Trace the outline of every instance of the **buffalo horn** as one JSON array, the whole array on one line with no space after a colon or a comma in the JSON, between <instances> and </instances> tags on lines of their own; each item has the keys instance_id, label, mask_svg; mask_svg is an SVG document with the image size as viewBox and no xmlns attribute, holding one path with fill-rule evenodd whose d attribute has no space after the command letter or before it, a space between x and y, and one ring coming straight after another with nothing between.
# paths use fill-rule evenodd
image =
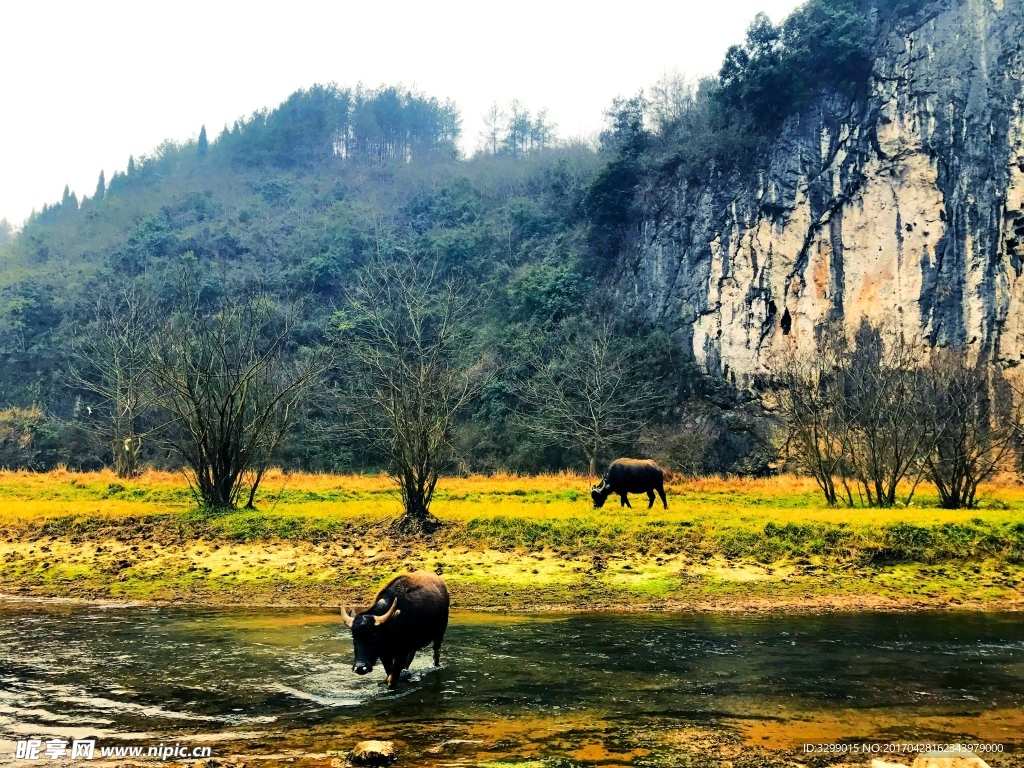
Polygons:
<instances>
[{"instance_id":1,"label":"buffalo horn","mask_svg":"<svg viewBox=\"0 0 1024 768\"><path fill-rule=\"evenodd\" d=\"M350 628L353 626L355 616L349 614L347 609L344 605L341 608L341 614L346 625Z\"/></svg>"},{"instance_id":2,"label":"buffalo horn","mask_svg":"<svg viewBox=\"0 0 1024 768\"><path fill-rule=\"evenodd\" d=\"M386 613L380 616L375 618L375 625L380 626L384 624L388 621L395 615L399 613L397 610L397 598L396 598Z\"/></svg>"}]
</instances>

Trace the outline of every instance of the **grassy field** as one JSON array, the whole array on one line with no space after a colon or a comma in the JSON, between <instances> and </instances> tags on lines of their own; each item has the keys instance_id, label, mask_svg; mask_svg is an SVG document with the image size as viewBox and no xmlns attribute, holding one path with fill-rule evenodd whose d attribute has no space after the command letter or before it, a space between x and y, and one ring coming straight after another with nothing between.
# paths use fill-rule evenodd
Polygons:
<instances>
[{"instance_id":1,"label":"grassy field","mask_svg":"<svg viewBox=\"0 0 1024 768\"><path fill-rule=\"evenodd\" d=\"M433 510L447 525L430 539L394 537L388 526L401 510L398 495L386 477L273 474L267 478L255 509L210 515L197 507L181 475L153 472L125 482L108 473L0 473L0 592L18 595L191 601L329 604L362 597L380 581L409 567L442 571L462 607L589 609L628 607L727 610L968 607L975 608L1024 608L1024 488L1010 481L987 488L978 510L940 510L932 489L920 488L912 505L891 510L827 508L812 481L803 478L679 480L668 488L670 509L646 509L646 498L634 497L634 509L621 510L614 498L601 511L591 508L588 478L572 474L532 477L508 475L448 479L441 483Z\"/></svg>"}]
</instances>

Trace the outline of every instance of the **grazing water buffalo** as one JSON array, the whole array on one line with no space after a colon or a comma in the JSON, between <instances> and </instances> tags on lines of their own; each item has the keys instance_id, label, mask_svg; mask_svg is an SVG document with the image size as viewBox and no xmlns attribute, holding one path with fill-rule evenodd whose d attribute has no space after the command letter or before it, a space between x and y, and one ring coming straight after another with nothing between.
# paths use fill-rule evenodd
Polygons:
<instances>
[{"instance_id":1,"label":"grazing water buffalo","mask_svg":"<svg viewBox=\"0 0 1024 768\"><path fill-rule=\"evenodd\" d=\"M655 462L647 460L619 459L611 464L600 485L593 487L591 493L595 508L601 508L610 494L620 495L621 506L631 507L628 498L628 493L646 493L649 499L649 510L654 504L656 491L667 510L667 500L664 488L664 472Z\"/></svg>"},{"instance_id":2,"label":"grazing water buffalo","mask_svg":"<svg viewBox=\"0 0 1024 768\"><path fill-rule=\"evenodd\" d=\"M449 596L444 581L434 573L421 571L397 577L379 591L371 608L363 612L350 614L345 606L341 609L346 625L351 628L355 651L353 671L361 676L370 672L378 659L383 663L389 689L396 687L403 670L408 669L417 651L432 643L435 667L439 664L441 646L448 622L449 610Z\"/></svg>"}]
</instances>

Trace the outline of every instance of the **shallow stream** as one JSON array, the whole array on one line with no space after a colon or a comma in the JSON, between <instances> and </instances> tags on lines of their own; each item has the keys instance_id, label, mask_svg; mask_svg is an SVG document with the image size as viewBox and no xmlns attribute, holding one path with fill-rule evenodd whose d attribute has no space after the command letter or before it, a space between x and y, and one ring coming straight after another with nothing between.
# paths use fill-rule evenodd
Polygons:
<instances>
[{"instance_id":1,"label":"shallow stream","mask_svg":"<svg viewBox=\"0 0 1024 768\"><path fill-rule=\"evenodd\" d=\"M1009 752L1024 750L1024 616L1012 614L886 614L730 616L626 614L574 615L454 614L438 670L422 651L400 691L386 692L380 667L364 678L351 672L352 647L347 630L336 615L293 610L91 606L0 602L0 763L12 759L15 739L94 736L102 743L208 742L215 756L275 754L325 761L363 738L397 738L406 765L478 765L489 761L546 760L553 765L684 765L693 750L795 750L805 743L907 740L1001 742Z\"/></svg>"}]
</instances>

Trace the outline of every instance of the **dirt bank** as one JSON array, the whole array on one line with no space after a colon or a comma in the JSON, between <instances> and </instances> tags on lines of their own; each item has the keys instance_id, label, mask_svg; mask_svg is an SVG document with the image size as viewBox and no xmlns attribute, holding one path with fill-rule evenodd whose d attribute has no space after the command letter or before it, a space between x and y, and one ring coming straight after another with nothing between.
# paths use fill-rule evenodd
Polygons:
<instances>
[{"instance_id":1,"label":"dirt bank","mask_svg":"<svg viewBox=\"0 0 1024 768\"><path fill-rule=\"evenodd\" d=\"M374 539L349 544L272 540L240 543L220 540L153 541L142 538L41 537L28 541L0 541L0 593L11 596L223 605L333 606L363 602L375 587L396 573L425 568L445 575L458 608L527 611L653 610L744 612L798 611L1018 610L1024 609L1024 568L999 561L954 565L897 564L856 566L822 560L785 560L768 564L717 557L695 557L679 552L632 552L614 556L574 554L547 549L535 552L434 545L427 541Z\"/></svg>"}]
</instances>

